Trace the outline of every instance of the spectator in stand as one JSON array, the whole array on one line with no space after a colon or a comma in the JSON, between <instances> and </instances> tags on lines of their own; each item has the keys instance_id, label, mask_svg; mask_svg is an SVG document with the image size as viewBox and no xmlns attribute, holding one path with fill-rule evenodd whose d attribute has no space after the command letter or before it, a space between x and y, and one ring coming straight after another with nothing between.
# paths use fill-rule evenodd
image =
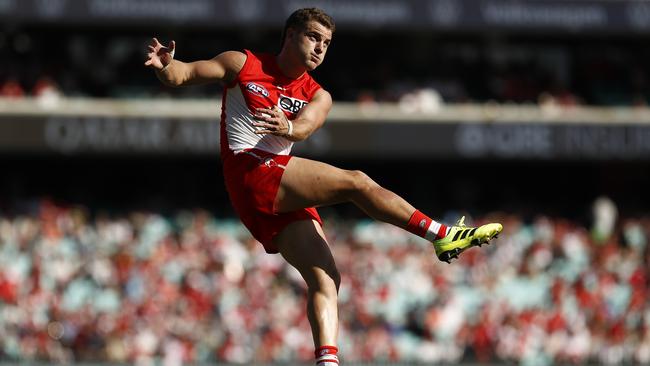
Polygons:
<instances>
[{"instance_id":1,"label":"spectator in stand","mask_svg":"<svg viewBox=\"0 0 650 366\"><path fill-rule=\"evenodd\" d=\"M168 218L152 212L132 212L119 215L91 215L82 207L66 207L43 201L38 212L15 216L0 216L0 361L69 363L80 361L150 364L159 360L170 366L191 362L286 362L297 357L304 362L312 357L309 326L304 317L304 285L297 271L278 258L267 254L235 220L218 220L204 211L180 212ZM507 231L498 244L481 251L471 251L454 266L441 271L412 249L427 244L388 225L361 220L352 226L329 219L328 227L342 272L341 293L341 353L350 361L396 361L433 363L480 362L504 362L534 364L647 364L650 360L650 306L648 295L650 217L627 218L619 211L610 229L598 231L561 218L539 217L527 224L517 215L491 215L481 220L503 220Z\"/></svg>"},{"instance_id":2,"label":"spectator in stand","mask_svg":"<svg viewBox=\"0 0 650 366\"><path fill-rule=\"evenodd\" d=\"M0 97L13 98L21 98L25 96L25 92L22 86L18 80L11 77L6 80L0 85Z\"/></svg>"},{"instance_id":3,"label":"spectator in stand","mask_svg":"<svg viewBox=\"0 0 650 366\"><path fill-rule=\"evenodd\" d=\"M56 98L61 97L62 93L58 85L51 77L45 75L38 78L32 90L32 95L37 98Z\"/></svg>"}]
</instances>

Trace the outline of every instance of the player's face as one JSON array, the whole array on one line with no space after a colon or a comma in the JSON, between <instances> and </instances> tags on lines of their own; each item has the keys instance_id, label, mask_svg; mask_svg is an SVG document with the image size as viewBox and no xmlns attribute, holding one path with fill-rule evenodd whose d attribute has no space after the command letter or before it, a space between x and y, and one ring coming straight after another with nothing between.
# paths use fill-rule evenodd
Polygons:
<instances>
[{"instance_id":1,"label":"player's face","mask_svg":"<svg viewBox=\"0 0 650 366\"><path fill-rule=\"evenodd\" d=\"M314 70L317 67L322 63L332 38L332 31L317 21L310 21L303 30L297 30L293 32L292 37L293 42L297 51L297 56L302 60L300 60L308 71Z\"/></svg>"}]
</instances>

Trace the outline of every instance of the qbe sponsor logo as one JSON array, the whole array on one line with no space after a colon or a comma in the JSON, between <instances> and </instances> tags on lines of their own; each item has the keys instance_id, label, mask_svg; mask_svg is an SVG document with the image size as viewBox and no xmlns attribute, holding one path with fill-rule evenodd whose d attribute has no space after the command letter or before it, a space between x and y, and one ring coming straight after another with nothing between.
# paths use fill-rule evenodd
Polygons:
<instances>
[{"instance_id":1,"label":"qbe sponsor logo","mask_svg":"<svg viewBox=\"0 0 650 366\"><path fill-rule=\"evenodd\" d=\"M269 93L266 88L258 84L251 82L250 82L246 85L246 89L254 94L263 96L268 98L269 97Z\"/></svg>"},{"instance_id":2,"label":"qbe sponsor logo","mask_svg":"<svg viewBox=\"0 0 650 366\"><path fill-rule=\"evenodd\" d=\"M302 108L308 104L308 102L303 100L286 96L281 94L278 100L278 104L281 109L288 112L293 113L298 113Z\"/></svg>"}]
</instances>

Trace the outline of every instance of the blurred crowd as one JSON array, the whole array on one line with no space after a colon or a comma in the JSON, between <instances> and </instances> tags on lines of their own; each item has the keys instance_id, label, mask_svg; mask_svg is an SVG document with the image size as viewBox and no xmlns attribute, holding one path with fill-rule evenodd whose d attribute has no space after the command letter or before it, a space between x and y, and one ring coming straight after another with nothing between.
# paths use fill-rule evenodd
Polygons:
<instances>
[{"instance_id":1,"label":"blurred crowd","mask_svg":"<svg viewBox=\"0 0 650 366\"><path fill-rule=\"evenodd\" d=\"M268 255L235 219L219 219L206 210L180 211L170 215L140 211L117 214L89 213L85 207L57 205L43 200L31 214L0 216L0 360L57 362L104 361L173 366L188 362L224 361L242 363L313 359L313 343L305 312L305 286L299 274L278 255ZM544 215L528 220L514 214L494 213L469 219L471 225L494 220L504 222L504 233L489 246L469 250L451 266L438 261L428 243L390 225L369 221L326 219L325 229L342 276L340 295L340 354L342 361L404 361L437 363L505 361L525 365L650 363L650 305L648 294L650 217L620 218L612 202L604 199L594 205L594 222L588 225Z\"/></svg>"},{"instance_id":2,"label":"blurred crowd","mask_svg":"<svg viewBox=\"0 0 650 366\"><path fill-rule=\"evenodd\" d=\"M379 30L366 34L344 30L337 33L325 63L314 72L316 79L331 92L335 100L357 102L363 105L386 102L400 103L406 112L420 111L435 112L442 103L481 103L485 102L535 104L550 108L583 105L614 105L645 107L650 96L650 55L646 51L646 39L632 35L618 39L603 40L586 37L563 37L545 38L534 35L440 34L413 31L406 36L403 32ZM266 52L277 52L280 30L262 28L243 31L239 29L212 29L206 30L151 28L88 29L83 32L65 27L42 29L25 26L0 30L0 97L18 97L41 95L45 89L70 97L135 98L217 98L221 88L214 85L175 89L163 87L151 72L144 67L146 45L154 35L166 44L171 38L177 41L177 58L184 61L208 59L225 50L246 48ZM362 55L363 63L351 62L351 55ZM386 57L386 43L391 45L391 57Z\"/></svg>"}]
</instances>

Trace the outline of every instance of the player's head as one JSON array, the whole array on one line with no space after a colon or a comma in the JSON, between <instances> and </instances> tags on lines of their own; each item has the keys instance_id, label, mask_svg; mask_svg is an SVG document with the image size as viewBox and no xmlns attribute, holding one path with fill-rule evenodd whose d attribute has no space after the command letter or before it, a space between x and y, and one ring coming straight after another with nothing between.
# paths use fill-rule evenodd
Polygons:
<instances>
[{"instance_id":1,"label":"player's head","mask_svg":"<svg viewBox=\"0 0 650 366\"><path fill-rule=\"evenodd\" d=\"M310 71L316 68L323 60L335 30L335 25L333 20L330 16L320 9L316 8L305 8L294 11L286 21L282 36L281 50L290 47L290 51L300 58L306 68Z\"/></svg>"}]
</instances>

